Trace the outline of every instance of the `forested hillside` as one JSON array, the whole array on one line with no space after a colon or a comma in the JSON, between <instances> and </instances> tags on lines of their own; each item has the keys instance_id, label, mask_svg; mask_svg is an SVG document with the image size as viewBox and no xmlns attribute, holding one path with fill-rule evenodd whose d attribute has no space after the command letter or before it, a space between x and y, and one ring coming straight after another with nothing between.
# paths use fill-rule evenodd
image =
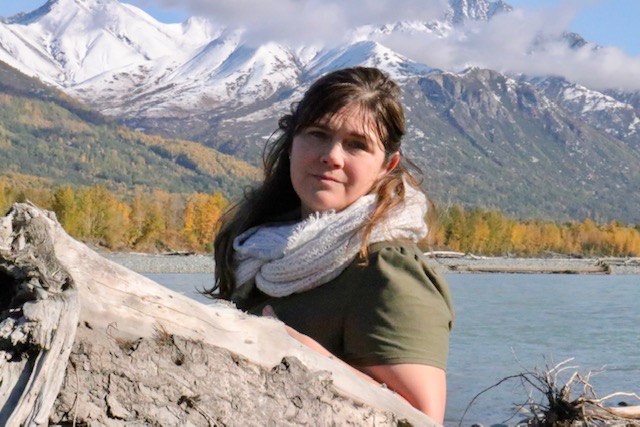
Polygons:
<instances>
[{"instance_id":1,"label":"forested hillside","mask_svg":"<svg viewBox=\"0 0 640 427\"><path fill-rule=\"evenodd\" d=\"M217 151L192 142L146 135L123 127L93 111L63 94L17 72L4 64L0 64L0 170L48 178L54 183L72 183L80 185L99 184L125 192L138 187L175 192L207 192L218 191L233 197L259 176L255 167Z\"/></svg>"},{"instance_id":2,"label":"forested hillside","mask_svg":"<svg viewBox=\"0 0 640 427\"><path fill-rule=\"evenodd\" d=\"M415 12L425 12L437 2L442 8L422 18L412 13L410 21L385 16L377 25L359 23L333 42L312 44L304 36L288 42L267 37L252 39L251 29L195 17L180 25L161 23L133 5L114 0L52 1L30 14L0 22L0 58L22 72L38 77L121 124L167 138L192 140L208 148L201 152L188 143L166 143L122 132L114 134L111 123L77 103L11 74L3 91L16 98L34 94L48 105L50 101L74 117L54 112L70 125L61 134L43 138L41 133L54 134L59 118L48 119L40 105L17 106L12 118L34 115L39 125L19 120L17 127L3 131L5 136L20 133L20 141L33 149L27 154L57 179L73 179L88 185L90 177L124 186L152 184L173 191L219 189L237 195L247 181L240 171L248 164L259 167L265 142L276 128L278 120L318 76L330 71L354 65L376 66L389 74L401 85L408 127L402 151L423 169L424 188L438 204L493 208L517 218L547 218L562 221L592 219L602 222L640 223L640 105L637 89L619 87L617 75L632 63L615 61L616 67L599 67L612 59L608 49L556 29L544 37L528 30L518 35L514 69L483 55L484 48L504 48L510 43L486 43L485 36L518 23L522 13L504 1L458 0L426 3ZM585 74L599 74L600 84L584 81ZM244 162L232 167L231 158L219 158L218 151ZM83 129L72 117L90 122L90 129ZM538 67L553 55L552 67ZM434 43L456 48L433 49ZM43 149L52 163L43 164ZM28 173L43 173L33 164Z\"/></svg>"},{"instance_id":3,"label":"forested hillside","mask_svg":"<svg viewBox=\"0 0 640 427\"><path fill-rule=\"evenodd\" d=\"M68 96L0 63L0 208L4 212L15 201L31 200L39 206L54 211L67 231L80 240L114 250L166 251L179 250L210 252L221 211L260 175L257 168L199 143L144 134L122 126ZM499 203L488 198L485 204L471 208L447 201L433 222L429 242L424 242L424 249L451 250L481 254L541 256L552 253L598 256L640 256L640 225L629 226L614 220L599 224L588 218L577 221L526 220L545 212L529 206L515 219L495 210L482 209ZM604 166L599 160L598 172L613 177L622 155ZM508 167L516 176L521 168L508 156L496 163L499 170ZM453 165L442 165L442 157L430 157L427 174L437 169L449 170ZM438 188L437 179L428 176L427 184L437 191L431 193L439 202L444 188ZM473 174L458 177L463 180L469 177L468 188L478 190L483 182ZM587 201L584 190L572 185L572 194ZM493 194L504 198L508 193L494 182ZM424 120L440 110L433 104L422 116ZM409 138L407 151L415 157L419 151ZM544 192L559 184L546 183L535 187ZM514 193L526 201L531 197L531 191ZM425 106L410 105L412 111L418 111ZM618 213L623 213L618 203L612 203ZM603 188L602 194L620 194ZM601 146L587 151L600 154ZM566 153L557 153L556 160L565 158ZM567 169L565 180L571 180L571 170ZM497 159L500 152L495 147L492 156ZM432 132L443 130L436 126L430 126ZM537 161L544 166L546 160L542 156ZM589 217L588 210L576 214ZM236 145L244 145L236 135ZM470 163L467 171L477 171ZM618 151L609 148L607 156ZM463 165L463 156L455 161ZM620 173L631 169L619 167Z\"/></svg>"}]
</instances>

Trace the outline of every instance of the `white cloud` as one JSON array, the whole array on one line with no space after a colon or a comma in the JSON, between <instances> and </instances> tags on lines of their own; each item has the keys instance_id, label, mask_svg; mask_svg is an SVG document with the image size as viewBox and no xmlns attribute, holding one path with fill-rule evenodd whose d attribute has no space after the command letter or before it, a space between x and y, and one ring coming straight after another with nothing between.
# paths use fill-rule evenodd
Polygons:
<instances>
[{"instance_id":1,"label":"white cloud","mask_svg":"<svg viewBox=\"0 0 640 427\"><path fill-rule=\"evenodd\" d=\"M614 47L600 47L590 43L579 49L572 49L562 37L584 3L567 1L557 7L534 11L515 10L511 13L498 15L488 22L480 21L471 22L463 28L454 29L445 37L428 34L416 36L405 34L396 34L380 37L378 41L414 60L436 68L459 71L471 65L511 73L533 75L560 75L570 80L595 89L619 88L626 90L640 90L640 58L626 55L621 49Z\"/></svg>"},{"instance_id":2,"label":"white cloud","mask_svg":"<svg viewBox=\"0 0 640 427\"><path fill-rule=\"evenodd\" d=\"M333 0L329 1L325 0L139 0L135 3L142 5L152 3L167 7L178 7L185 8L195 15L205 16L220 24L229 27L240 27L245 29L250 42L260 42L271 40L296 44L312 43L333 44L342 41L349 31L358 26L368 24L379 25L399 20L416 19L428 21L442 16L447 4L446 0L438 0L426 2L419 0L353 0L347 1Z\"/></svg>"},{"instance_id":3,"label":"white cloud","mask_svg":"<svg viewBox=\"0 0 640 427\"><path fill-rule=\"evenodd\" d=\"M510 13L497 15L489 21L471 21L463 28L454 29L445 37L430 33L381 35L376 40L413 60L435 68L456 71L472 66L494 69L502 72L564 76L568 79L595 89L618 88L629 90L640 90L640 57L630 57L618 48L587 45L581 49L571 49L561 38L582 8L588 7L592 1L578 0L563 0L557 6L526 10L517 9ZM447 0L353 0L349 1L327 0L137 0L138 4L153 3L161 6L187 8L192 14L205 16L222 25L233 28L244 28L248 44L258 44L268 41L285 42L292 45L314 44L331 45L342 42L356 27L363 25L381 25L405 20L418 21L429 21L442 18L447 6Z\"/></svg>"}]
</instances>

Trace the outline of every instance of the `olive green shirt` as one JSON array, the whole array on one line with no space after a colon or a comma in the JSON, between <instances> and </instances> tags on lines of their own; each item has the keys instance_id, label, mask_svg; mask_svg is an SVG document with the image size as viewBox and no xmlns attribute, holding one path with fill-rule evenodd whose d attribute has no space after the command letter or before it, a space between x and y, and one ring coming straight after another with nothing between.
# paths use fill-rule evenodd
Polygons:
<instances>
[{"instance_id":1,"label":"olive green shirt","mask_svg":"<svg viewBox=\"0 0 640 427\"><path fill-rule=\"evenodd\" d=\"M358 366L385 364L414 363L446 368L449 337L454 315L448 286L441 276L428 265L418 247L414 243L384 242L370 246L367 260L358 257L335 279L314 289L280 298L270 297L253 287L248 295L233 298L239 308L259 315L265 305L271 305L279 319L296 330L313 338L333 354L350 364Z\"/></svg>"}]
</instances>

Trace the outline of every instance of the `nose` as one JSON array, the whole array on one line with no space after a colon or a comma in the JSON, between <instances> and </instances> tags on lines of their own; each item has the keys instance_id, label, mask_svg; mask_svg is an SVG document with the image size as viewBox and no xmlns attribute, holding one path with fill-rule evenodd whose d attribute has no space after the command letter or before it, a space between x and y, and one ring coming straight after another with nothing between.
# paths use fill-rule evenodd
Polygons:
<instances>
[{"instance_id":1,"label":"nose","mask_svg":"<svg viewBox=\"0 0 640 427\"><path fill-rule=\"evenodd\" d=\"M321 162L333 168L342 168L344 165L344 154L341 143L338 141L332 141L324 146L324 150L320 157Z\"/></svg>"}]
</instances>

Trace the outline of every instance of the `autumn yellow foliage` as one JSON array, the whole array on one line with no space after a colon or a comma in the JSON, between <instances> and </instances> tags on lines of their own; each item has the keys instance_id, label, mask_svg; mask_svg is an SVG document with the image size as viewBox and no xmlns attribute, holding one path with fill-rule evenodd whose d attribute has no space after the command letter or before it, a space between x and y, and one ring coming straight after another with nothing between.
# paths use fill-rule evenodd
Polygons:
<instances>
[{"instance_id":1,"label":"autumn yellow foliage","mask_svg":"<svg viewBox=\"0 0 640 427\"><path fill-rule=\"evenodd\" d=\"M509 218L497 211L478 209L465 210L462 206L453 206L447 209L439 211L435 221L432 220L429 247L436 250L448 250L485 255L547 256L551 254L563 254L567 255L633 257L640 256L640 225L630 226L614 221L607 224L598 224L590 219L560 223L556 221L544 220L517 220Z\"/></svg>"},{"instance_id":2,"label":"autumn yellow foliage","mask_svg":"<svg viewBox=\"0 0 640 427\"><path fill-rule=\"evenodd\" d=\"M29 201L44 209L52 210L65 230L73 237L84 242L104 247L110 250L133 250L147 252L181 251L210 252L216 227L221 213L229 202L219 193L208 194L200 193L190 195L169 193L161 190L150 192L139 191L127 197L117 195L103 186L81 187L63 186L51 189L36 182L31 185L16 185L15 177L11 179L0 177L0 208L5 212L13 202Z\"/></svg>"},{"instance_id":3,"label":"autumn yellow foliage","mask_svg":"<svg viewBox=\"0 0 640 427\"><path fill-rule=\"evenodd\" d=\"M0 178L0 208L4 214L13 202L29 200L40 207L54 211L63 227L74 238L112 250L131 250L147 252L166 251L182 251L211 252L214 237L222 214L230 202L220 193L175 194L160 190L150 191L139 190L126 196L120 196L103 186L83 187L62 186L52 188L47 180L16 174ZM511 255L537 257L556 253L596 257L601 256L640 257L640 224L633 226L614 221L600 225L590 219L560 223L556 221L535 219L521 220L510 218L495 210L467 209L455 205L430 216L430 239L423 249L438 250L450 250L481 255Z\"/></svg>"}]
</instances>

